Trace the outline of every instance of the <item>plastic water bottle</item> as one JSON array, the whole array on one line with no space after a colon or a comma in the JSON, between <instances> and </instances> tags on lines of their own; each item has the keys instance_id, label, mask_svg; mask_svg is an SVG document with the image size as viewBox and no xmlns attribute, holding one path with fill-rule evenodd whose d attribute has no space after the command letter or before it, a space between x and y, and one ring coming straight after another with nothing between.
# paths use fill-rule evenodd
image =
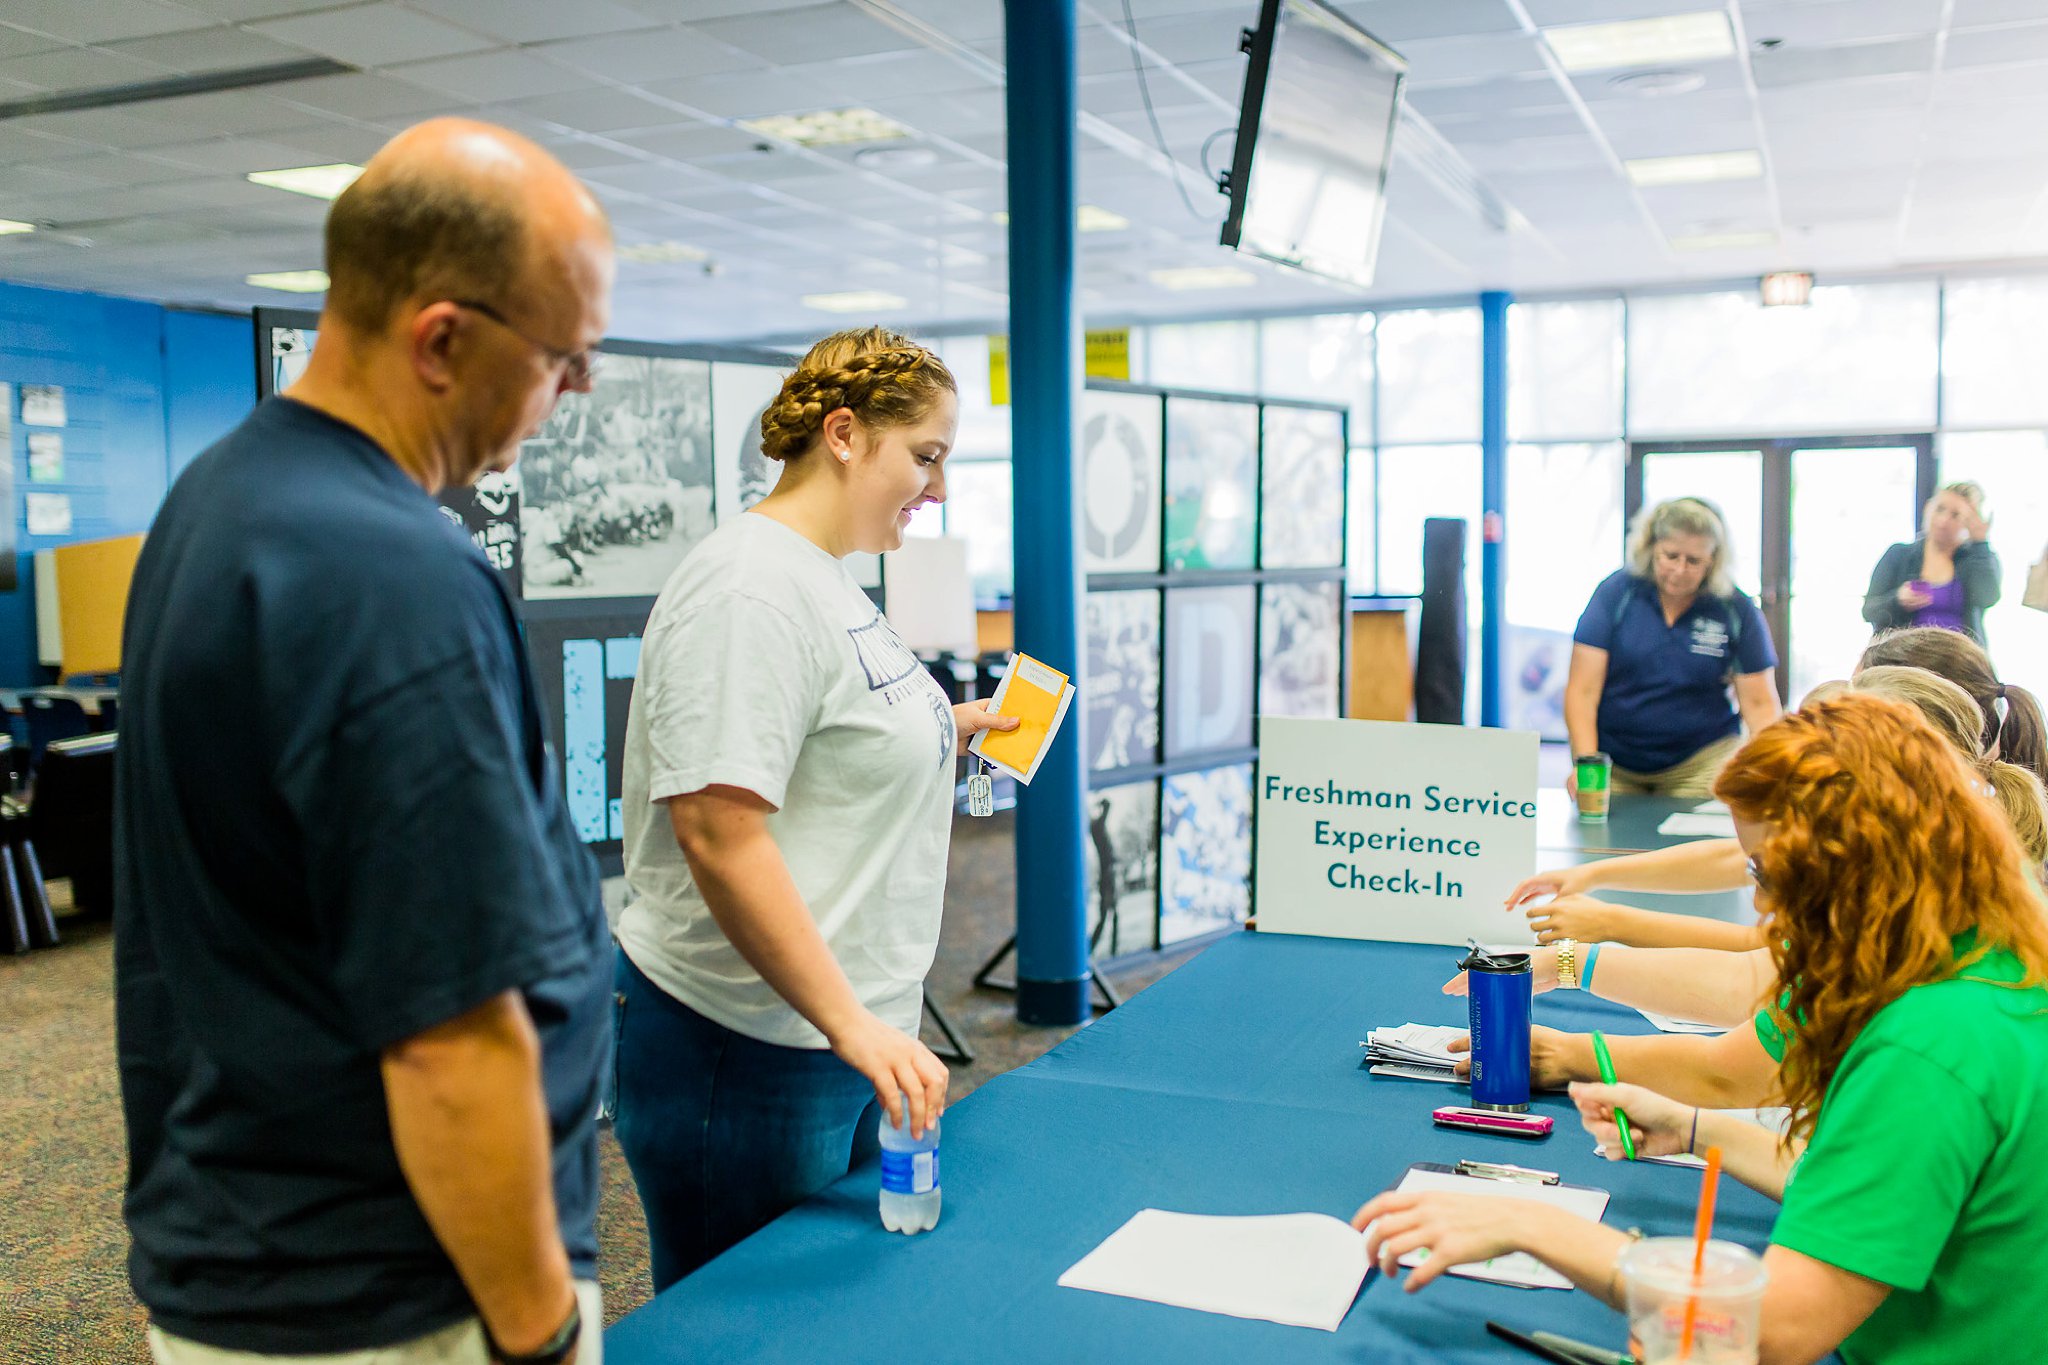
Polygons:
<instances>
[{"instance_id":1,"label":"plastic water bottle","mask_svg":"<svg viewBox=\"0 0 2048 1365\"><path fill-rule=\"evenodd\" d=\"M941 1209L938 1121L931 1122L920 1139L914 1139L909 1132L909 1108L907 1098L901 1102L906 1125L900 1129L891 1125L886 1110L881 1115L878 1130L882 1168L879 1212L883 1226L889 1231L916 1234L936 1227Z\"/></svg>"}]
</instances>

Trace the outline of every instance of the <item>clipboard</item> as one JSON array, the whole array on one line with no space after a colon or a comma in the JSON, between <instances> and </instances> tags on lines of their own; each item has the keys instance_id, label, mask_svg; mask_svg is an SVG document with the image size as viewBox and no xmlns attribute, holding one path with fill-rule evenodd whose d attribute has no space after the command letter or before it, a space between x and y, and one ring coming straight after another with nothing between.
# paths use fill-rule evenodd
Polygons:
<instances>
[{"instance_id":1,"label":"clipboard","mask_svg":"<svg viewBox=\"0 0 2048 1365\"><path fill-rule=\"evenodd\" d=\"M1020 725L1014 732L981 731L969 742L968 751L994 768L1028 785L1040 766L1069 709L1076 689L1070 677L1027 655L1017 653L991 699L990 711L998 715L1019 717Z\"/></svg>"},{"instance_id":2,"label":"clipboard","mask_svg":"<svg viewBox=\"0 0 2048 1365\"><path fill-rule=\"evenodd\" d=\"M1488 1167L1507 1170L1489 1163L1461 1163L1457 1166L1426 1162L1410 1165L1396 1189L1448 1192L1471 1195L1529 1199L1599 1222L1610 1200L1610 1192L1592 1187L1564 1183L1548 1172L1525 1172L1525 1176L1548 1176L1541 1180L1464 1173L1459 1167ZM1518 1287L1572 1290L1572 1281L1526 1253L1517 1252L1483 1261L1453 1267L1447 1274ZM1411 1268L1427 1258L1424 1250L1403 1255L1400 1264Z\"/></svg>"}]
</instances>

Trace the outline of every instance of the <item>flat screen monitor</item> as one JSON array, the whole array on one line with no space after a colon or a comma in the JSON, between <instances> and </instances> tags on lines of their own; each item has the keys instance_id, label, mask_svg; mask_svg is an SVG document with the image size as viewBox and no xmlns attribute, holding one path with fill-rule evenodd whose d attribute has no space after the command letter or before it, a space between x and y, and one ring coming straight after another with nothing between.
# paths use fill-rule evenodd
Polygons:
<instances>
[{"instance_id":1,"label":"flat screen monitor","mask_svg":"<svg viewBox=\"0 0 2048 1365\"><path fill-rule=\"evenodd\" d=\"M1263 0L1259 25L1252 35L1236 147L1228 184L1231 206L1222 230L1221 244L1285 265L1361 286L1372 283L1384 212L1384 192L1407 65L1404 59L1322 0Z\"/></svg>"}]
</instances>

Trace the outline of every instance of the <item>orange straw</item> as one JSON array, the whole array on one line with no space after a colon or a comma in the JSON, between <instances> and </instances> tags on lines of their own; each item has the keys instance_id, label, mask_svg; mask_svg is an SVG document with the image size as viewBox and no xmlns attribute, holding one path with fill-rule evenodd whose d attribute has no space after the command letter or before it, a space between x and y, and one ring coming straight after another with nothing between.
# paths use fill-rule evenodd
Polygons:
<instances>
[{"instance_id":1,"label":"orange straw","mask_svg":"<svg viewBox=\"0 0 2048 1365\"><path fill-rule=\"evenodd\" d=\"M1718 1146L1710 1146L1705 1155L1706 1165L1696 1220L1693 1272L1693 1294L1689 1295L1683 1320L1680 1359L1690 1359L1698 1309L1698 1290L1702 1281L1705 1252L1711 1233L1722 1154Z\"/></svg>"}]
</instances>

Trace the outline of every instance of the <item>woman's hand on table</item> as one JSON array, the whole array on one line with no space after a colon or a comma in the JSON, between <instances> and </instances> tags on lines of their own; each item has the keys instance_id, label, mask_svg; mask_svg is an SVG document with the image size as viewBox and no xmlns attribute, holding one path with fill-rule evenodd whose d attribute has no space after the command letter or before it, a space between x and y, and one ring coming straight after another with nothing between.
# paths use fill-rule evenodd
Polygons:
<instances>
[{"instance_id":1,"label":"woman's hand on table","mask_svg":"<svg viewBox=\"0 0 2048 1365\"><path fill-rule=\"evenodd\" d=\"M1013 716L999 716L992 711L993 699L981 699L956 705L952 708L956 723L958 743L963 747L978 733L985 731L1009 732L1019 728L1020 718Z\"/></svg>"},{"instance_id":2,"label":"woman's hand on table","mask_svg":"<svg viewBox=\"0 0 2048 1365\"><path fill-rule=\"evenodd\" d=\"M1553 990L1557 985L1556 948L1543 948L1531 949L1532 991L1537 994ZM1442 987L1442 993L1453 996L1468 996L1468 973L1461 971Z\"/></svg>"},{"instance_id":3,"label":"woman's hand on table","mask_svg":"<svg viewBox=\"0 0 2048 1365\"><path fill-rule=\"evenodd\" d=\"M1572 1039L1579 1036L1542 1026L1532 1025L1530 1031L1531 1086L1535 1089L1555 1090L1564 1089L1574 1076L1568 1062ZM1446 1050L1454 1054L1470 1053L1470 1038L1468 1033L1452 1040L1446 1045ZM1461 1077L1469 1077L1470 1059L1460 1058L1453 1065L1454 1074Z\"/></svg>"},{"instance_id":4,"label":"woman's hand on table","mask_svg":"<svg viewBox=\"0 0 2048 1365\"><path fill-rule=\"evenodd\" d=\"M1567 938L1590 944L1625 940L1625 929L1629 916L1628 908L1614 905L1580 892L1567 892L1544 904L1525 906L1524 913L1539 944L1552 944Z\"/></svg>"},{"instance_id":5,"label":"woman's hand on table","mask_svg":"<svg viewBox=\"0 0 2048 1365\"><path fill-rule=\"evenodd\" d=\"M1355 1212L1350 1225L1366 1234L1366 1253L1383 1275L1394 1276L1400 1256L1416 1250L1427 1250L1427 1259L1409 1270L1404 1289L1412 1293L1451 1269L1523 1249L1530 1232L1549 1210L1533 1201L1435 1192L1391 1191L1378 1195Z\"/></svg>"},{"instance_id":6,"label":"woman's hand on table","mask_svg":"<svg viewBox=\"0 0 2048 1365\"><path fill-rule=\"evenodd\" d=\"M835 1055L869 1080L893 1127L904 1126L903 1102L908 1099L910 1132L917 1137L939 1119L945 1106L949 1074L943 1063L919 1040L890 1026L871 1013L863 1011L848 1027L827 1038Z\"/></svg>"},{"instance_id":7,"label":"woman's hand on table","mask_svg":"<svg viewBox=\"0 0 2048 1365\"><path fill-rule=\"evenodd\" d=\"M1517 884L1507 896L1505 903L1507 909L1512 910L1537 897L1544 896L1558 897L1583 894L1593 889L1593 864L1580 864L1569 867L1540 871Z\"/></svg>"},{"instance_id":8,"label":"woman's hand on table","mask_svg":"<svg viewBox=\"0 0 2048 1365\"><path fill-rule=\"evenodd\" d=\"M1567 1088L1579 1110L1584 1128L1600 1143L1608 1160L1626 1160L1619 1138L1619 1123L1615 1116L1617 1107L1628 1116L1632 1141L1637 1157L1688 1154L1692 1137L1697 1130L1698 1110L1641 1086L1621 1083L1573 1082Z\"/></svg>"}]
</instances>

